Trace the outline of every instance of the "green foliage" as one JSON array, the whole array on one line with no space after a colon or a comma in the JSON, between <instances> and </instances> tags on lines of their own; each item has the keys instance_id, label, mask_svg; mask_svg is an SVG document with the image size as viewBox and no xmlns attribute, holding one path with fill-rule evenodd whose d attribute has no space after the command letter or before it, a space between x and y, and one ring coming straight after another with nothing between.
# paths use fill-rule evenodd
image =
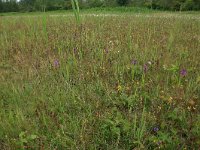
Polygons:
<instances>
[{"instance_id":1,"label":"green foliage","mask_svg":"<svg viewBox=\"0 0 200 150\"><path fill-rule=\"evenodd\" d=\"M184 4L183 2L181 9L182 7L182 10L193 10L195 8L195 4L193 0L186 0Z\"/></svg>"},{"instance_id":2,"label":"green foliage","mask_svg":"<svg viewBox=\"0 0 200 150\"><path fill-rule=\"evenodd\" d=\"M99 0L88 0L84 3L85 7L85 8L89 8L98 7L102 7L104 2Z\"/></svg>"},{"instance_id":3,"label":"green foliage","mask_svg":"<svg viewBox=\"0 0 200 150\"><path fill-rule=\"evenodd\" d=\"M117 0L118 5L123 6L124 6L128 5L130 1L128 0Z\"/></svg>"},{"instance_id":4,"label":"green foliage","mask_svg":"<svg viewBox=\"0 0 200 150\"><path fill-rule=\"evenodd\" d=\"M23 147L29 144L29 142L31 142L37 139L38 137L38 136L33 134L29 135L28 136L26 132L21 132L19 135L19 141L18 145L21 147Z\"/></svg>"},{"instance_id":5,"label":"green foliage","mask_svg":"<svg viewBox=\"0 0 200 150\"><path fill-rule=\"evenodd\" d=\"M131 121L129 120L124 116L123 116L121 112L115 108L113 108L112 111L112 115L107 117L106 119L102 120L100 128L100 131L104 139L105 140L109 143L112 143L118 145L122 142L125 142L130 143L127 146L128 149L135 147L142 148L144 143L144 134L146 131L146 126L145 109L144 107L143 111L139 117L138 116L136 113Z\"/></svg>"},{"instance_id":6,"label":"green foliage","mask_svg":"<svg viewBox=\"0 0 200 150\"><path fill-rule=\"evenodd\" d=\"M81 9L87 8L106 7L128 6L139 7L144 7L152 9L169 10L183 11L192 10L200 10L200 1L198 0L133 0L135 1L129 0L77 0ZM8 0L6 1L0 0L0 12L9 12L26 11L30 11L28 12L35 11L45 11L58 10L69 9L73 9L72 5L71 0L23 0L19 1L13 0Z\"/></svg>"},{"instance_id":7,"label":"green foliage","mask_svg":"<svg viewBox=\"0 0 200 150\"><path fill-rule=\"evenodd\" d=\"M159 9L172 10L198 10L200 9L199 4L200 6L200 2L197 0L198 1L194 0L154 0L152 3L152 7L155 8Z\"/></svg>"},{"instance_id":8,"label":"green foliage","mask_svg":"<svg viewBox=\"0 0 200 150\"><path fill-rule=\"evenodd\" d=\"M7 1L0 0L0 12L15 12L19 11L19 6L16 0L8 0L10 1L6 0Z\"/></svg>"},{"instance_id":9,"label":"green foliage","mask_svg":"<svg viewBox=\"0 0 200 150\"><path fill-rule=\"evenodd\" d=\"M77 23L80 23L80 19L79 10L79 5L78 0L71 0L73 10Z\"/></svg>"},{"instance_id":10,"label":"green foliage","mask_svg":"<svg viewBox=\"0 0 200 150\"><path fill-rule=\"evenodd\" d=\"M199 26L199 13L180 13L164 12L132 14L132 12L138 12L137 8L119 7L115 8L105 8L107 14L97 12L104 9L98 8L81 13L81 22L78 26L72 11L66 12L26 13L0 17L0 140L0 149L6 149L128 149L199 149L200 140L200 75L199 64L200 56L199 37L200 33ZM128 13L121 13L124 9Z\"/></svg>"}]
</instances>

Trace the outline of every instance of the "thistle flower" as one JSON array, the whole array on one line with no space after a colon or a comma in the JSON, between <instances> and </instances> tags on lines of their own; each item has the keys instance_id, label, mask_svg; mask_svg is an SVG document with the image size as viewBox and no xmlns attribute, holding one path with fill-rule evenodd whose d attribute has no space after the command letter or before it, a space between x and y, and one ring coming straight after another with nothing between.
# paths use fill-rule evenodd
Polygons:
<instances>
[{"instance_id":1,"label":"thistle flower","mask_svg":"<svg viewBox=\"0 0 200 150\"><path fill-rule=\"evenodd\" d=\"M153 130L154 132L158 132L159 130L159 128L158 127L154 127Z\"/></svg>"},{"instance_id":2,"label":"thistle flower","mask_svg":"<svg viewBox=\"0 0 200 150\"><path fill-rule=\"evenodd\" d=\"M146 63L143 67L144 72L147 72L148 71L148 67Z\"/></svg>"},{"instance_id":3,"label":"thistle flower","mask_svg":"<svg viewBox=\"0 0 200 150\"><path fill-rule=\"evenodd\" d=\"M187 70L186 69L182 69L180 72L180 75L184 77L185 76L187 75Z\"/></svg>"},{"instance_id":4,"label":"thistle flower","mask_svg":"<svg viewBox=\"0 0 200 150\"><path fill-rule=\"evenodd\" d=\"M59 67L59 62L60 61L56 60L54 62L54 67L57 67L55 68Z\"/></svg>"}]
</instances>

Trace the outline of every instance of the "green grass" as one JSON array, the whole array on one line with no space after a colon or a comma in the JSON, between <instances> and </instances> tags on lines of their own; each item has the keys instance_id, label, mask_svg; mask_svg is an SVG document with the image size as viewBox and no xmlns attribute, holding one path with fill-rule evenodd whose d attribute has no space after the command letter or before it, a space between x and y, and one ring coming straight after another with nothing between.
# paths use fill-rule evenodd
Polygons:
<instances>
[{"instance_id":1,"label":"green grass","mask_svg":"<svg viewBox=\"0 0 200 150\"><path fill-rule=\"evenodd\" d=\"M116 8L110 7L96 7L98 8L93 8L81 9L81 12L84 13L114 13L144 13L158 12L160 11L148 9L146 8L130 7L114 7ZM27 14L27 12L9 12L7 13L0 13L0 16L6 16L21 15L38 15L43 13L41 12L30 12ZM58 10L54 11L48 11L44 13L48 14L52 14L59 13L57 14L64 13L66 14L66 12L71 13L74 11L72 10Z\"/></svg>"},{"instance_id":2,"label":"green grass","mask_svg":"<svg viewBox=\"0 0 200 150\"><path fill-rule=\"evenodd\" d=\"M199 11L181 11L183 12L177 11L179 12L168 11L154 10L146 8L134 7L99 7L95 8L81 9L81 14L79 15L90 14L109 14L126 15L143 14L148 14L146 15L153 14L164 14L162 13L169 14L181 14L195 16L199 16ZM48 11L44 13L45 12L16 12L0 13L0 16L40 16L45 14L46 15L60 15L73 14L73 10L57 10L55 11Z\"/></svg>"},{"instance_id":3,"label":"green grass","mask_svg":"<svg viewBox=\"0 0 200 150\"><path fill-rule=\"evenodd\" d=\"M181 14L176 18L177 13L160 13L137 16L137 15L122 14L118 16L99 16L81 15L81 24L77 24L73 14L62 17L52 17L49 12L43 17L38 13L15 16L6 16L0 17L0 135L0 149L129 149L198 149L200 142L200 66L200 46L200 20L196 18L189 18ZM189 17L198 17L198 14L189 14ZM169 14L173 16L165 18Z\"/></svg>"}]
</instances>

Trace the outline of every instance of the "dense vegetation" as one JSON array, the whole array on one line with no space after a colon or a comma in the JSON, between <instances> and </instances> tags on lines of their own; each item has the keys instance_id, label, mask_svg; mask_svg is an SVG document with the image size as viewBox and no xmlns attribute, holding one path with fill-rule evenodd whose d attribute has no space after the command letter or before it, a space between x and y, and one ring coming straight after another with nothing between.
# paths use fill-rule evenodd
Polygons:
<instances>
[{"instance_id":1,"label":"dense vegetation","mask_svg":"<svg viewBox=\"0 0 200 150\"><path fill-rule=\"evenodd\" d=\"M200 10L200 1L198 0L79 0L80 6L81 8L102 7L108 7L125 6L129 6L146 7L152 9L171 10L175 10L179 11L180 10ZM71 0L20 0L19 2L16 0L0 0L0 12L7 12L28 11L35 11L56 10L67 9L71 9Z\"/></svg>"},{"instance_id":2,"label":"dense vegetation","mask_svg":"<svg viewBox=\"0 0 200 150\"><path fill-rule=\"evenodd\" d=\"M198 14L190 14L186 15L169 13L154 14L120 15L113 14L93 16L94 13L81 16L79 24L77 24L70 11L63 16L45 15L49 13L43 13L39 16L7 16L0 17L0 143L0 150L15 149L39 149L43 150L66 149L94 150L92 149L114 150L153 149L180 150L189 149L198 150L200 143L200 49L199 45L200 33L200 22Z\"/></svg>"}]
</instances>

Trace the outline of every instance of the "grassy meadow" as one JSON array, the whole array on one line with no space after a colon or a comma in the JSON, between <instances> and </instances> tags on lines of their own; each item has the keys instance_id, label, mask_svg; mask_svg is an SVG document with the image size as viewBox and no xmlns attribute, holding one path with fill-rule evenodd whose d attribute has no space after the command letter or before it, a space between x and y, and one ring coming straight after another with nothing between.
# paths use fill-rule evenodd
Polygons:
<instances>
[{"instance_id":1,"label":"grassy meadow","mask_svg":"<svg viewBox=\"0 0 200 150\"><path fill-rule=\"evenodd\" d=\"M200 15L196 13L172 13L168 12L136 13L115 13L109 12L108 15L97 13L84 13L81 17L80 24L77 24L72 12L66 13L52 13L32 15L8 15L0 16L0 145L0 149L28 149L53 150L57 149L104 150L127 150L150 149L184 150L191 149L198 150L200 146L200 29Z\"/></svg>"}]
</instances>

